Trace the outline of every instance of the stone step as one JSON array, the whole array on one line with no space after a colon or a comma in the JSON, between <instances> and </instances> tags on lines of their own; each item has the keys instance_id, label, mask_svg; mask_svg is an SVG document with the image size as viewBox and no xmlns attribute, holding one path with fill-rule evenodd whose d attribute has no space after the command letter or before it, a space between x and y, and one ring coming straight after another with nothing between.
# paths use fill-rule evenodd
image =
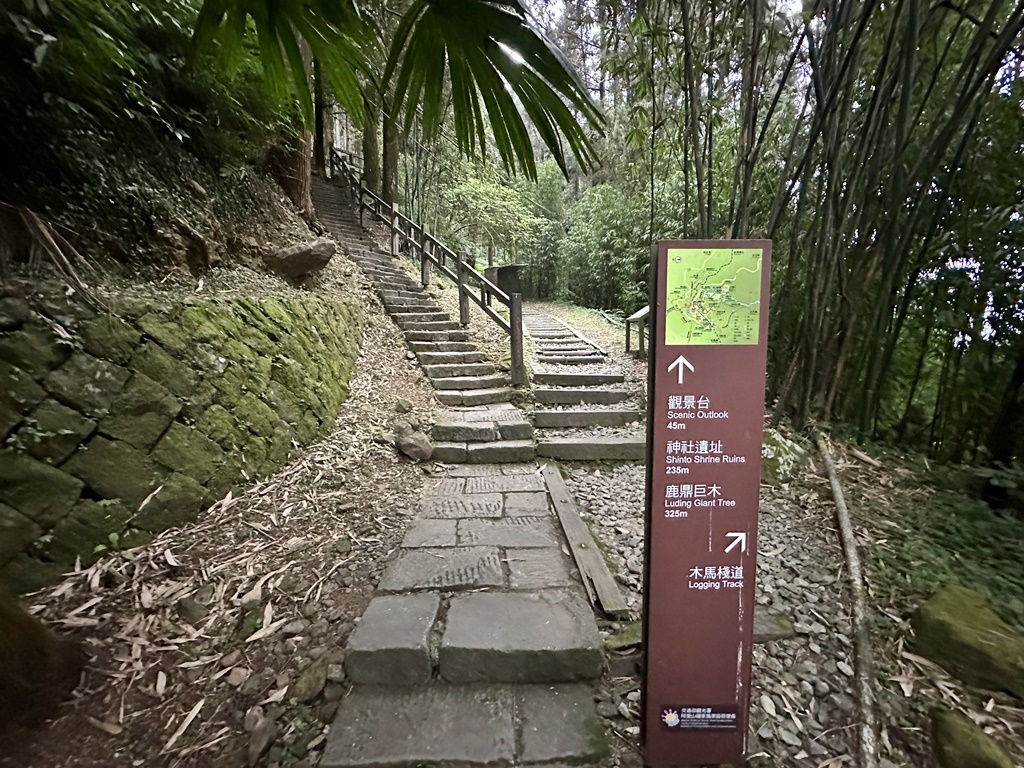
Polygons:
<instances>
[{"instance_id":1,"label":"stone step","mask_svg":"<svg viewBox=\"0 0 1024 768\"><path fill-rule=\"evenodd\" d=\"M473 593L457 595L450 599L445 628L438 651L438 665L441 678L454 683L492 682L557 682L600 678L603 665L602 642L589 604L573 593L544 590L533 594L503 593Z\"/></svg>"},{"instance_id":2,"label":"stone step","mask_svg":"<svg viewBox=\"0 0 1024 768\"><path fill-rule=\"evenodd\" d=\"M420 290L414 290L410 291L387 289L381 289L380 293L382 300L396 301L400 301L404 299L421 302L429 298L425 292Z\"/></svg>"},{"instance_id":3,"label":"stone step","mask_svg":"<svg viewBox=\"0 0 1024 768\"><path fill-rule=\"evenodd\" d=\"M489 410L466 412L467 411L442 412L432 429L432 437L437 442L465 443L470 442L492 442L504 440L531 440L533 436L533 426L524 413L516 408L502 411Z\"/></svg>"},{"instance_id":4,"label":"stone step","mask_svg":"<svg viewBox=\"0 0 1024 768\"><path fill-rule=\"evenodd\" d=\"M405 331L404 335L407 342L431 342L435 343L454 342L468 342L469 335L467 331L416 330L412 331Z\"/></svg>"},{"instance_id":5,"label":"stone step","mask_svg":"<svg viewBox=\"0 0 1024 768\"><path fill-rule=\"evenodd\" d=\"M483 464L516 463L532 461L536 458L535 446L532 439L518 440L506 440L480 442L474 441L461 442L455 441L434 443L432 459L443 463L460 464Z\"/></svg>"},{"instance_id":6,"label":"stone step","mask_svg":"<svg viewBox=\"0 0 1024 768\"><path fill-rule=\"evenodd\" d=\"M577 387L578 386L597 386L620 383L624 382L624 376L620 373L616 374L600 373L576 373L534 372L533 379L535 384L540 385Z\"/></svg>"},{"instance_id":7,"label":"stone step","mask_svg":"<svg viewBox=\"0 0 1024 768\"><path fill-rule=\"evenodd\" d=\"M495 388L507 383L506 377L499 375L468 375L466 376L459 376L432 378L431 383L436 390L471 390Z\"/></svg>"},{"instance_id":8,"label":"stone step","mask_svg":"<svg viewBox=\"0 0 1024 768\"><path fill-rule=\"evenodd\" d=\"M565 410L538 410L532 414L535 427L540 428L566 428L600 426L621 426L635 422L642 421L645 417L644 413L634 410L618 410L569 409Z\"/></svg>"},{"instance_id":9,"label":"stone step","mask_svg":"<svg viewBox=\"0 0 1024 768\"><path fill-rule=\"evenodd\" d=\"M559 364L566 365L583 365L604 362L605 358L599 355L558 355L560 356L538 354L537 361L541 363Z\"/></svg>"},{"instance_id":10,"label":"stone step","mask_svg":"<svg viewBox=\"0 0 1024 768\"><path fill-rule=\"evenodd\" d=\"M422 365L423 371L432 381L465 377L474 377L489 376L495 373L495 367L488 363L469 363L467 364L436 364ZM473 388L471 387L454 387L458 388Z\"/></svg>"},{"instance_id":11,"label":"stone step","mask_svg":"<svg viewBox=\"0 0 1024 768\"><path fill-rule=\"evenodd\" d=\"M387 301L383 301L384 307L392 314L409 312L416 313L436 312L440 310L435 304L395 303Z\"/></svg>"},{"instance_id":12,"label":"stone step","mask_svg":"<svg viewBox=\"0 0 1024 768\"><path fill-rule=\"evenodd\" d=\"M536 450L538 456L567 461L597 461L601 460L624 461L643 461L646 456L646 438L638 436L632 437L605 437L560 438L542 439L537 442Z\"/></svg>"},{"instance_id":13,"label":"stone step","mask_svg":"<svg viewBox=\"0 0 1024 768\"><path fill-rule=\"evenodd\" d=\"M428 686L410 687L356 686L342 699L330 731L320 763L321 768L406 768L418 765L453 766L514 766L545 763L596 765L609 755L602 721L597 714L590 686L580 683L552 685L456 685L437 683Z\"/></svg>"},{"instance_id":14,"label":"stone step","mask_svg":"<svg viewBox=\"0 0 1024 768\"><path fill-rule=\"evenodd\" d=\"M400 329L407 331L419 331L423 332L436 331L456 331L461 327L456 321L431 321L427 322L421 321L415 321L395 320Z\"/></svg>"},{"instance_id":15,"label":"stone step","mask_svg":"<svg viewBox=\"0 0 1024 768\"><path fill-rule=\"evenodd\" d=\"M578 340L578 338L575 334L566 331L562 332L556 331L551 331L535 332L531 331L530 333L531 337L542 340Z\"/></svg>"},{"instance_id":16,"label":"stone step","mask_svg":"<svg viewBox=\"0 0 1024 768\"><path fill-rule=\"evenodd\" d=\"M423 366L444 365L454 365L476 363L482 362L486 359L483 353L476 351L456 351L452 352L432 351L417 351L419 361Z\"/></svg>"},{"instance_id":17,"label":"stone step","mask_svg":"<svg viewBox=\"0 0 1024 768\"><path fill-rule=\"evenodd\" d=\"M427 353L472 353L476 352L476 346L470 342L460 341L441 341L437 342L423 341L409 341L408 345L410 349L420 355Z\"/></svg>"},{"instance_id":18,"label":"stone step","mask_svg":"<svg viewBox=\"0 0 1024 768\"><path fill-rule=\"evenodd\" d=\"M628 399L631 393L627 390L609 389L534 389L534 396L537 403L548 404L610 404L622 402Z\"/></svg>"},{"instance_id":19,"label":"stone step","mask_svg":"<svg viewBox=\"0 0 1024 768\"><path fill-rule=\"evenodd\" d=\"M456 391L452 390L435 392L435 398L444 405L455 406L469 406L486 405L509 402L514 394L514 390L509 387L493 387L495 388Z\"/></svg>"},{"instance_id":20,"label":"stone step","mask_svg":"<svg viewBox=\"0 0 1024 768\"><path fill-rule=\"evenodd\" d=\"M437 309L431 311L421 312L408 310L407 308L392 312L392 317L396 322L403 323L446 322L451 320L450 316L446 313Z\"/></svg>"}]
</instances>

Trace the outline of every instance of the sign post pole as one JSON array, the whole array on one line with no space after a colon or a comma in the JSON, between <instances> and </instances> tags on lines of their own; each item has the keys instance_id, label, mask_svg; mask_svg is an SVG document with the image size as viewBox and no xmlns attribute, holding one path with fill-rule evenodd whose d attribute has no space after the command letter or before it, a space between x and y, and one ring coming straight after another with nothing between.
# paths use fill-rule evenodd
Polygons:
<instances>
[{"instance_id":1,"label":"sign post pole","mask_svg":"<svg viewBox=\"0 0 1024 768\"><path fill-rule=\"evenodd\" d=\"M648 414L648 444L643 633L646 662L642 701L644 764L656 768L743 763L749 710L758 502L760 482L771 243L763 240L659 242L652 253Z\"/></svg>"}]
</instances>

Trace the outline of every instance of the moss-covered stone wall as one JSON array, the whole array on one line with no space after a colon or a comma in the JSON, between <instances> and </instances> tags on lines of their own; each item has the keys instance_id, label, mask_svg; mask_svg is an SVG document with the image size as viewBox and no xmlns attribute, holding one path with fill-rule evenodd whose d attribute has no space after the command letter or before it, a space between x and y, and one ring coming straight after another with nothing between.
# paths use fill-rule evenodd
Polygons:
<instances>
[{"instance_id":1,"label":"moss-covered stone wall","mask_svg":"<svg viewBox=\"0 0 1024 768\"><path fill-rule=\"evenodd\" d=\"M87 565L106 549L136 545L167 528L187 523L232 488L278 470L296 450L329 429L348 393L364 319L361 303L326 299L311 294L287 298L195 300L171 307L134 300L114 314L97 315L78 308L60 313L35 313L22 298L0 298L0 586L22 593L51 583L79 557Z\"/></svg>"}]
</instances>

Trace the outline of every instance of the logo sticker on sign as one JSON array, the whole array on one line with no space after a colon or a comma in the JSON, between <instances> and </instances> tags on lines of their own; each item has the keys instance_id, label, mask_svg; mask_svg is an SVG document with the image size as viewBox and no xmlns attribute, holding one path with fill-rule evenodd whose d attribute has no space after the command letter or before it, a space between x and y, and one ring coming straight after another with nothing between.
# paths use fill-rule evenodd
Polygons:
<instances>
[{"instance_id":1,"label":"logo sticker on sign","mask_svg":"<svg viewBox=\"0 0 1024 768\"><path fill-rule=\"evenodd\" d=\"M646 671L642 702L645 763L654 767L742 763L748 722L758 501L760 482L771 243L767 241L667 241L658 245L652 266L651 341L648 399L648 457L644 625Z\"/></svg>"}]
</instances>

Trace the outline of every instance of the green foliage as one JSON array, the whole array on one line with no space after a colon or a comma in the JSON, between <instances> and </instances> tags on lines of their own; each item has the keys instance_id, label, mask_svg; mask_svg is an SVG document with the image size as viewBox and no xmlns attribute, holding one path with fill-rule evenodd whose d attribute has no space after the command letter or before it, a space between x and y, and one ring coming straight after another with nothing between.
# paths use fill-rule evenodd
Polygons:
<instances>
[{"instance_id":1,"label":"green foliage","mask_svg":"<svg viewBox=\"0 0 1024 768\"><path fill-rule=\"evenodd\" d=\"M426 139L437 138L442 124L445 84L450 85L454 129L460 152L485 155L488 141L492 141L507 171L519 166L530 179L537 175L532 142L523 117L524 111L540 138L564 172L567 168L562 136L568 144L572 155L586 169L596 160L590 140L574 111L597 128L602 122L601 112L568 61L529 21L524 5L518 0L413 0L397 28L383 81L393 85L398 109L404 111L407 131L412 125L419 106ZM491 136L486 135L483 117L486 113Z\"/></svg>"},{"instance_id":2,"label":"green foliage","mask_svg":"<svg viewBox=\"0 0 1024 768\"><path fill-rule=\"evenodd\" d=\"M368 73L367 62L375 43L374 28L361 16L354 0L287 0L283 2L236 2L232 0L205 0L195 25L195 40L198 51L209 50L216 40L225 59L231 66L236 64L244 48L251 23L257 42L266 82L276 97L283 98L289 90L297 97L307 126L313 124L313 103L308 81L312 58L316 58L333 87L337 99L358 122L362 113L360 76Z\"/></svg>"},{"instance_id":3,"label":"green foliage","mask_svg":"<svg viewBox=\"0 0 1024 768\"><path fill-rule=\"evenodd\" d=\"M934 492L923 497L918 493L911 498L896 495L898 508L886 511L891 525L886 528L885 539L869 549L873 564L873 582L876 589L905 596L908 607L945 585L958 584L980 592L990 598L997 613L1009 622L1024 627L1024 563L1019 556L1020 541L1024 541L1024 521L1012 517L999 515L983 503L956 492Z\"/></svg>"},{"instance_id":4,"label":"green foliage","mask_svg":"<svg viewBox=\"0 0 1024 768\"><path fill-rule=\"evenodd\" d=\"M627 196L615 186L599 185L586 190L567 216L567 232L559 247L560 282L565 288L567 298L584 306L607 309L620 309L631 313L639 306L646 304L646 289L636 270L637 257L647 249L646 224L641 200Z\"/></svg>"},{"instance_id":5,"label":"green foliage","mask_svg":"<svg viewBox=\"0 0 1024 768\"><path fill-rule=\"evenodd\" d=\"M191 0L145 0L136 4L107 4L91 0L27 1L7 4L0 14L0 57L0 137L10 161L0 179L2 196L31 203L35 194L58 179L85 188L93 176L102 173L108 150L106 146L93 163L74 156L86 145L111 142L131 147L170 138L207 162L224 163L258 159L276 136L287 129L288 121L279 103L267 98L251 51L242 56L235 74L231 77L211 59L188 61L192 47L189 30L197 11Z\"/></svg>"}]
</instances>

